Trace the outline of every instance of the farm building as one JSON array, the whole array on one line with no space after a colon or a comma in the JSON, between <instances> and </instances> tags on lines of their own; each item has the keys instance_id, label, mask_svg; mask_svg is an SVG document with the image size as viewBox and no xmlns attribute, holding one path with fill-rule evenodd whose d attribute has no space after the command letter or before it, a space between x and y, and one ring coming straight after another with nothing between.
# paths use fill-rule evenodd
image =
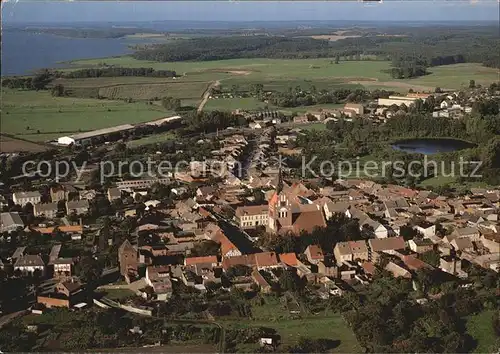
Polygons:
<instances>
[{"instance_id":1,"label":"farm building","mask_svg":"<svg viewBox=\"0 0 500 354\"><path fill-rule=\"evenodd\" d=\"M91 131L58 138L58 144L64 145L79 144L83 145L90 141L92 138L104 136L114 133L116 133L131 130L135 128L134 125L128 124L121 125L92 131Z\"/></svg>"},{"instance_id":2,"label":"farm building","mask_svg":"<svg viewBox=\"0 0 500 354\"><path fill-rule=\"evenodd\" d=\"M404 103L407 107L408 106L412 105L418 98L414 97L407 97L393 96L389 96L389 98L379 98L378 101L378 106L383 106L388 107L394 105L400 106Z\"/></svg>"},{"instance_id":3,"label":"farm building","mask_svg":"<svg viewBox=\"0 0 500 354\"><path fill-rule=\"evenodd\" d=\"M154 125L159 126L165 123L170 123L182 119L182 117L177 115L177 116L168 117L159 119L154 121L147 122L144 124L149 125Z\"/></svg>"}]
</instances>

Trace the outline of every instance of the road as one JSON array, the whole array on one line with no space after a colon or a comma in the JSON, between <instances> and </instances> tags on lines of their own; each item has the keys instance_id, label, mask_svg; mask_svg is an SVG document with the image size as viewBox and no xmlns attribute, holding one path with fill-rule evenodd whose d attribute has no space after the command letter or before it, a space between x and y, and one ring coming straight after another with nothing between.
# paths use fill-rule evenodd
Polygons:
<instances>
[{"instance_id":1,"label":"road","mask_svg":"<svg viewBox=\"0 0 500 354\"><path fill-rule=\"evenodd\" d=\"M202 101L200 103L197 111L198 113L202 112L203 109L208 100L211 93L211 89L220 85L220 81L218 80L217 80L213 82L208 86L203 95Z\"/></svg>"},{"instance_id":2,"label":"road","mask_svg":"<svg viewBox=\"0 0 500 354\"><path fill-rule=\"evenodd\" d=\"M16 312L5 315L0 317L0 329L15 319L27 313L29 311L27 310L22 310L17 312Z\"/></svg>"}]
</instances>

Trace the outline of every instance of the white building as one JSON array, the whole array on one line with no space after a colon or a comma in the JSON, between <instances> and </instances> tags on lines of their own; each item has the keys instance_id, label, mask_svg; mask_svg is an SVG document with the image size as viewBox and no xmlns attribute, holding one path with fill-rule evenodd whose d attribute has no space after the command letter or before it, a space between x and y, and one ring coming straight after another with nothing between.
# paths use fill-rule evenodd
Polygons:
<instances>
[{"instance_id":1,"label":"white building","mask_svg":"<svg viewBox=\"0 0 500 354\"><path fill-rule=\"evenodd\" d=\"M412 106L418 98L410 97L390 96L388 97L390 98L379 98L378 101L378 106L391 107L389 106L395 105L400 106L404 103L408 108L411 104Z\"/></svg>"},{"instance_id":2,"label":"white building","mask_svg":"<svg viewBox=\"0 0 500 354\"><path fill-rule=\"evenodd\" d=\"M24 273L32 273L36 270L39 270L42 274L45 274L45 264L41 257L37 255L23 255L17 259L14 265L14 270L18 270Z\"/></svg>"},{"instance_id":3,"label":"white building","mask_svg":"<svg viewBox=\"0 0 500 354\"><path fill-rule=\"evenodd\" d=\"M29 203L33 205L40 203L41 199L41 194L37 191L30 191L26 192L19 192L13 193L13 199L14 203L23 206Z\"/></svg>"}]
</instances>

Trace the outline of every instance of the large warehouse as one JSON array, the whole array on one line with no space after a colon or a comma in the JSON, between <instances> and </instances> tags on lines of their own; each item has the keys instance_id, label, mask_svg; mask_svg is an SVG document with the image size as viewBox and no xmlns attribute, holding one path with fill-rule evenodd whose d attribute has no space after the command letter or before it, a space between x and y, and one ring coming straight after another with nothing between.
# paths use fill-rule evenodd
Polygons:
<instances>
[{"instance_id":1,"label":"large warehouse","mask_svg":"<svg viewBox=\"0 0 500 354\"><path fill-rule=\"evenodd\" d=\"M81 144L85 144L93 138L101 136L105 136L114 133L131 130L135 128L134 125L128 124L121 125L92 131L61 137L57 139L57 143L62 145Z\"/></svg>"}]
</instances>

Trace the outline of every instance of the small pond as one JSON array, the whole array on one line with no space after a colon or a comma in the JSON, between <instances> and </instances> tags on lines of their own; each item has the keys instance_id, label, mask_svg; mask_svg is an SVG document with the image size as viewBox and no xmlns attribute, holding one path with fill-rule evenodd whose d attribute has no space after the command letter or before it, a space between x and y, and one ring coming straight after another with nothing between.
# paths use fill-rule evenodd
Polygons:
<instances>
[{"instance_id":1,"label":"small pond","mask_svg":"<svg viewBox=\"0 0 500 354\"><path fill-rule=\"evenodd\" d=\"M400 140L395 142L391 145L394 149L410 153L419 153L428 155L431 154L446 152L451 152L469 148L472 148L476 146L475 144L465 141L456 139L449 139L445 138L433 139L420 138L418 139L410 139Z\"/></svg>"}]
</instances>

